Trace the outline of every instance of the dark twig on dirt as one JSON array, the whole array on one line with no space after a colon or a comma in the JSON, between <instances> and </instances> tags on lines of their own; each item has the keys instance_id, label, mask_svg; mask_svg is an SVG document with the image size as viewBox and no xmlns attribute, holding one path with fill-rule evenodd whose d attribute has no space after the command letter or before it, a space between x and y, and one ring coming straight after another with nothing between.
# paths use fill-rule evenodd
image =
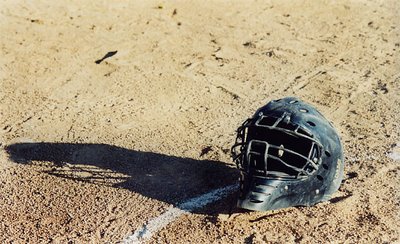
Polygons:
<instances>
[{"instance_id":1,"label":"dark twig on dirt","mask_svg":"<svg viewBox=\"0 0 400 244\"><path fill-rule=\"evenodd\" d=\"M108 52L108 53L104 55L104 57L95 61L96 64L99 64L107 58L114 56L117 52L118 51L112 51Z\"/></svg>"}]
</instances>

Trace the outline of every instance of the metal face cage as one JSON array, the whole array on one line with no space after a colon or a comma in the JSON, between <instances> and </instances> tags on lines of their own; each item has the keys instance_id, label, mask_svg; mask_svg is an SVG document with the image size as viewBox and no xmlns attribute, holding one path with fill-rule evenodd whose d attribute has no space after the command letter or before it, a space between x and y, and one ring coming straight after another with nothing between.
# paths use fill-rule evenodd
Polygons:
<instances>
[{"instance_id":1,"label":"metal face cage","mask_svg":"<svg viewBox=\"0 0 400 244\"><path fill-rule=\"evenodd\" d=\"M313 138L313 134L306 127L290 122L290 115L285 112L279 119L271 116L264 116L261 112L258 117L246 120L238 129L235 143L231 150L235 162L242 173L248 174L258 178L290 180L298 180L305 179L316 172L322 160L321 157L322 146L318 141Z\"/></svg>"}]
</instances>

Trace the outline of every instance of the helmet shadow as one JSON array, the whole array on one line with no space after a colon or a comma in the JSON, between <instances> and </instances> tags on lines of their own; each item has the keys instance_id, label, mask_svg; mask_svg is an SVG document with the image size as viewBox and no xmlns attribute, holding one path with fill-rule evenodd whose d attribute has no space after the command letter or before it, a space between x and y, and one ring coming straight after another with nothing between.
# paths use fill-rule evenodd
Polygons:
<instances>
[{"instance_id":1,"label":"helmet shadow","mask_svg":"<svg viewBox=\"0 0 400 244\"><path fill-rule=\"evenodd\" d=\"M106 144L93 144L59 143L42 142L40 143L17 143L6 146L5 150L12 161L22 164L33 164L42 166L44 172L54 176L79 181L126 189L157 200L176 205L186 200L215 189L236 183L238 176L237 170L222 162L209 160L199 160L148 152L137 151ZM215 210L204 208L192 211L196 213L214 214ZM220 212L228 212L232 203L228 202L224 208L219 208ZM226 200L232 199L233 192Z\"/></svg>"}]
</instances>

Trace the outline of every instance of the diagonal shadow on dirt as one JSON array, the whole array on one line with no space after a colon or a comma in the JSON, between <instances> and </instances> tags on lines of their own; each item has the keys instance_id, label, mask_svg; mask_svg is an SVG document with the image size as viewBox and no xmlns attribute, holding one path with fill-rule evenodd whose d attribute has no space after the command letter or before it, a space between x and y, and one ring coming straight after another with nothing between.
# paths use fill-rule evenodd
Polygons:
<instances>
[{"instance_id":1,"label":"diagonal shadow on dirt","mask_svg":"<svg viewBox=\"0 0 400 244\"><path fill-rule=\"evenodd\" d=\"M10 159L17 163L39 165L44 172L59 177L96 184L104 184L112 187L123 188L136 192L144 196L172 204L176 204L187 199L220 187L233 184L237 181L238 173L236 169L218 161L202 160L172 156L149 152L142 152L105 144L43 143L18 143L9 145L5 147ZM230 202L222 212L228 211Z\"/></svg>"}]
</instances>

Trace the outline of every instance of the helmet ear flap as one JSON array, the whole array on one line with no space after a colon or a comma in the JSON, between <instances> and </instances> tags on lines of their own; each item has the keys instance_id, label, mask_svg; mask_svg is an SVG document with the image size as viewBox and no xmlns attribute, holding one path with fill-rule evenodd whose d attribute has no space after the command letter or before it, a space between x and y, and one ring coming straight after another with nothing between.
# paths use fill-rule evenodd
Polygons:
<instances>
[{"instance_id":1,"label":"helmet ear flap","mask_svg":"<svg viewBox=\"0 0 400 244\"><path fill-rule=\"evenodd\" d=\"M262 211L300 205L309 206L329 199L331 194L338 189L343 175L343 160L342 147L337 133L328 121L313 107L296 98L284 98L270 103L258 109L252 118L245 121L238 129L235 143L232 148L233 159L241 173L240 181L241 193L238 202L238 206L243 208Z\"/></svg>"}]
</instances>

